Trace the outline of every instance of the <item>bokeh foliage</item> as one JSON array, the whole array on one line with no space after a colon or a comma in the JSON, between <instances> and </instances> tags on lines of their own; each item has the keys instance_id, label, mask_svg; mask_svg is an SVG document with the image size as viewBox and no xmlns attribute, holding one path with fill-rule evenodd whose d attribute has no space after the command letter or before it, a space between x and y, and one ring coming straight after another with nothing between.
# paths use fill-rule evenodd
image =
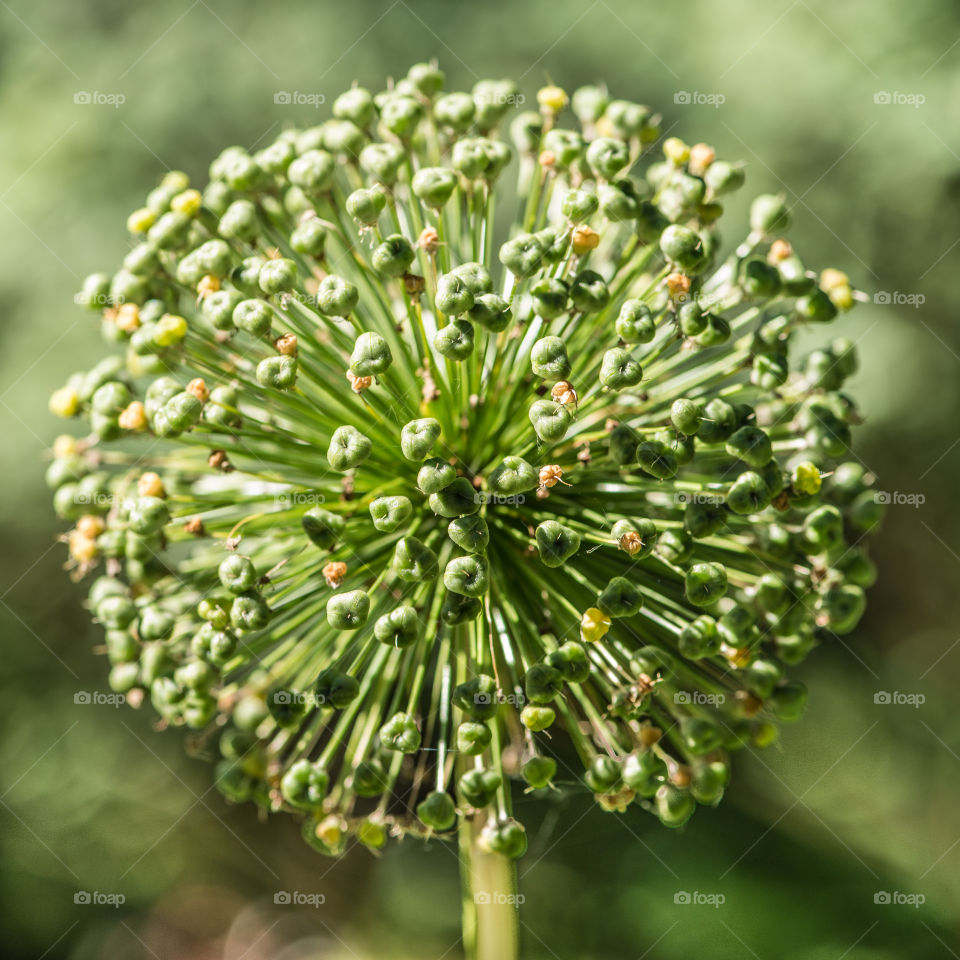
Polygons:
<instances>
[{"instance_id":1,"label":"bokeh foliage","mask_svg":"<svg viewBox=\"0 0 960 960\"><path fill-rule=\"evenodd\" d=\"M173 5L15 0L0 11L0 85L4 150L0 151L0 453L4 483L0 604L5 649L0 674L5 717L0 734L0 908L6 918L8 955L29 957L268 956L351 956L429 957L457 951L456 858L443 846L394 850L378 864L361 854L334 865L303 849L292 823L257 824L251 810L227 808L210 786L208 769L184 755L182 734L153 735L147 715L74 702L74 693L104 689L105 668L90 653L100 638L59 568L64 556L41 477L43 451L59 426L46 412L46 394L100 353L87 315L70 301L83 274L117 262L125 250L123 219L169 166L202 179L209 159L227 143L261 143L287 120L309 123L313 108L275 105L278 90L334 95L353 78L372 85L419 59L440 58L451 88L468 87L480 76L512 76L530 98L547 77L569 88L603 79L614 92L658 107L668 131L747 160L750 193L782 190L794 207L796 246L846 270L862 290L923 296L921 306L873 303L857 309L838 331L857 339L863 368L851 385L867 415L855 445L886 491L923 495L922 506L893 505L874 550L882 574L859 632L814 655L803 670L812 693L808 718L785 735L781 750L746 759L724 808L701 815L681 834L664 834L644 819L600 814L587 796L562 796L523 817L543 823L521 868L526 956L678 958L698 949L713 957L881 958L945 956L960 918L960 719L951 707L960 673L958 633L960 520L956 497L959 336L954 307L960 148L954 118L960 9L945 0L828 3L823 0L693 0L671 7L645 0L456 3L357 0L352 4L183 2ZM283 910L272 903L278 889L325 893L324 907ZM123 908L74 905L77 890L123 892ZM723 907L675 905L680 890L725 894ZM879 690L924 694L921 708L873 703ZM921 908L873 903L878 890L925 895ZM123 94L120 107L74 102L80 90ZM718 107L675 102L680 91L723 95ZM924 95L921 106L874 102L883 91Z\"/></svg>"}]
</instances>

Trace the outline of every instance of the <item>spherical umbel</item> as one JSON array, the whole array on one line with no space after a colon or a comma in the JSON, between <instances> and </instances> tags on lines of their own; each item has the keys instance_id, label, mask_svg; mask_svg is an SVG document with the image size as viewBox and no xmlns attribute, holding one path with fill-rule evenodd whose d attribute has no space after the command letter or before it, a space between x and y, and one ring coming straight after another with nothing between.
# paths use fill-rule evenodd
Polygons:
<instances>
[{"instance_id":1,"label":"spherical umbel","mask_svg":"<svg viewBox=\"0 0 960 960\"><path fill-rule=\"evenodd\" d=\"M50 412L77 423L76 437L59 437L46 474L74 576L91 575L88 609L104 629L111 688L156 710L164 724L191 727L218 753L215 780L225 797L302 816L304 839L319 852L340 856L354 840L375 850L390 836L448 834L466 817L483 850L520 857L527 835L512 814L511 778L537 792L576 779L605 812L647 811L672 828L723 797L736 749L773 743L779 724L800 719L807 690L788 675L818 644L856 628L876 573L862 541L882 520L872 475L849 453L860 417L845 383L858 367L854 329L801 356L797 331L841 319L860 297L842 271L809 269L786 237L791 213L782 196L757 196L744 223L722 209L745 184L744 167L707 144L660 138L656 113L597 87L543 87L528 111L511 81L480 80L470 91L447 91L437 65L420 64L378 93L355 85L332 101L332 116L306 129L288 128L254 154L233 145L214 159L202 189L169 172L128 220L132 248L115 272L89 276L78 300L100 324L105 357L54 391ZM580 777L566 773L572 755L583 760Z\"/></svg>"}]
</instances>

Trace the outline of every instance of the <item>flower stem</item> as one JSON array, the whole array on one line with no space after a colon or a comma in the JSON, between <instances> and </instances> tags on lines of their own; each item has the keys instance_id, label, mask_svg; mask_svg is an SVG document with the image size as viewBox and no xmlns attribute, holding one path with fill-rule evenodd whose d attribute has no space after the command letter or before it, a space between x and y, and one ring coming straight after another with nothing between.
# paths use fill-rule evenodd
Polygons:
<instances>
[{"instance_id":1,"label":"flower stem","mask_svg":"<svg viewBox=\"0 0 960 960\"><path fill-rule=\"evenodd\" d=\"M485 852L477 843L482 824L475 818L464 821L459 832L460 846L463 936L465 957L469 960L518 960L518 931L517 874L516 861L501 854Z\"/></svg>"}]
</instances>

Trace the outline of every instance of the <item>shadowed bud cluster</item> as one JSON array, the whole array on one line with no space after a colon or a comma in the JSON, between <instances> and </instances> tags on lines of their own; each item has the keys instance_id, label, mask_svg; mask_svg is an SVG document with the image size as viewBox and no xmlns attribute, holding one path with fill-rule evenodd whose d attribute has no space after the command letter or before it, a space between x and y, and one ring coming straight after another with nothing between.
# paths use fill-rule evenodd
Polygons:
<instances>
[{"instance_id":1,"label":"shadowed bud cluster","mask_svg":"<svg viewBox=\"0 0 960 960\"><path fill-rule=\"evenodd\" d=\"M816 645L855 627L875 573L860 541L881 520L868 475L847 452L858 411L842 387L858 365L852 341L805 335L849 309L858 297L844 273L809 271L785 237L791 216L782 197L757 196L737 246L726 250L717 228L728 196L744 185L744 170L706 145L659 138L657 115L596 87L543 89L529 112L510 81L480 81L471 92L445 93L438 68L422 64L378 94L355 86L334 100L331 118L310 129L289 129L260 151L229 147L214 160L202 191L170 172L128 219L131 247L118 271L88 277L81 299L99 316L108 356L54 393L50 409L84 426L57 441L47 476L76 575L95 573L88 607L105 630L111 687L135 707L149 700L164 724L194 728L196 749L216 759L216 782L227 798L299 813L310 845L337 855L353 840L377 849L391 835L444 833L471 817L487 849L516 857L526 848L523 826L511 816L511 780L531 791L589 790L605 810L646 809L672 827L723 796L733 750L773 743L779 725L802 715L807 690L787 675Z\"/></svg>"}]
</instances>

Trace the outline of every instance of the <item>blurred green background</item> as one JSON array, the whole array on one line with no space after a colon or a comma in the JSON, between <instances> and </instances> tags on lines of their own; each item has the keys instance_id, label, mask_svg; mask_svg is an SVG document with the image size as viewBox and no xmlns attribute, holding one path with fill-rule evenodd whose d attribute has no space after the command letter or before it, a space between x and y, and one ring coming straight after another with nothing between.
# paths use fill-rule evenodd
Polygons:
<instances>
[{"instance_id":1,"label":"blurred green background","mask_svg":"<svg viewBox=\"0 0 960 960\"><path fill-rule=\"evenodd\" d=\"M657 106L670 132L747 162L749 192L784 191L794 209L793 241L808 262L841 266L872 298L834 329L859 341L862 368L852 385L867 416L855 445L886 491L922 495L921 506L893 506L873 551L882 572L866 618L853 636L818 650L800 673L811 689L808 718L763 755L740 756L733 786L720 810L701 810L683 833L669 833L639 810L623 818L601 813L586 797L520 807L533 841L521 869L523 955L529 958L800 958L810 960L957 956L960 951L960 715L955 707L960 676L960 554L957 283L960 163L955 107L960 86L960 7L951 1L691 0L670 6L652 0L432 2L264 3L9 0L0 4L0 426L2 462L0 728L0 894L7 957L40 958L454 958L460 955L456 856L442 844L394 846L379 862L361 850L343 862L323 861L305 847L289 817L258 825L253 810L228 807L212 787L207 765L188 758L181 733L154 734L148 713L74 703L76 692L105 690L105 666L91 654L101 637L79 606L84 592L61 572L64 553L42 479L44 451L61 426L45 411L48 392L100 354L94 323L71 299L85 273L117 264L126 248L123 220L167 168L182 168L201 181L210 158L226 144L261 145L287 122L315 123L316 110L275 106L279 90L324 94L327 103L354 78L375 89L419 59L439 58L452 89L470 87L479 76L512 76L529 98L547 78L568 88L604 79L615 94ZM318 908L274 906L275 892L324 893ZM678 891L724 895L722 907L674 904ZM924 695L920 707L873 702L879 691ZM79 891L123 895L123 905L74 903ZM121 106L74 102L82 91L124 95ZM720 106L684 104L681 91L723 95ZM923 896L921 905L874 902L880 892Z\"/></svg>"}]
</instances>

